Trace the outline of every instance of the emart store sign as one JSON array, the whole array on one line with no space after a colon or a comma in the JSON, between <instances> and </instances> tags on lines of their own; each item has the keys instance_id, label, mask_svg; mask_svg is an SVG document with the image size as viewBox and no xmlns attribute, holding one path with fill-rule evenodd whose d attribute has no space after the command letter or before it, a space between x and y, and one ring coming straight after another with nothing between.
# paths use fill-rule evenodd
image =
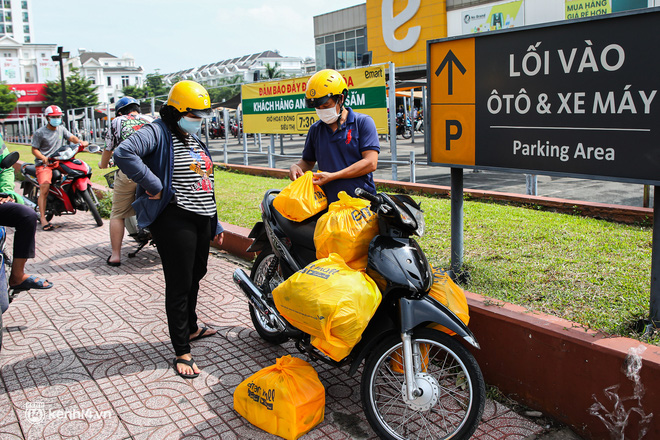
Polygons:
<instances>
[{"instance_id":1,"label":"emart store sign","mask_svg":"<svg viewBox=\"0 0 660 440\"><path fill-rule=\"evenodd\" d=\"M426 40L447 37L447 23L446 0L367 0L366 4L368 47L372 54L372 63L379 63L393 62L396 67L426 65Z\"/></svg>"}]
</instances>

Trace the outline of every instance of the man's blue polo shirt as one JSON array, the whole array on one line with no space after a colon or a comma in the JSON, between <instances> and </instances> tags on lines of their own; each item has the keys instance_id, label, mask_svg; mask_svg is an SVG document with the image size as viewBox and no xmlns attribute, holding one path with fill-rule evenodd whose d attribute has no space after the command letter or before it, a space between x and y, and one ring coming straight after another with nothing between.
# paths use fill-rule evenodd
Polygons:
<instances>
[{"instance_id":1,"label":"man's blue polo shirt","mask_svg":"<svg viewBox=\"0 0 660 440\"><path fill-rule=\"evenodd\" d=\"M362 159L362 152L369 150L380 152L378 135L374 121L370 116L355 112L347 106L348 115L345 123L335 132L326 124L320 120L316 122L310 127L303 150L302 159L308 162L317 162L319 171L330 172L336 172L352 165ZM371 172L363 176L349 179L340 179L332 181L322 187L330 203L338 200L338 193L345 190L350 196L354 196L354 189L360 187L375 195L376 189Z\"/></svg>"}]
</instances>

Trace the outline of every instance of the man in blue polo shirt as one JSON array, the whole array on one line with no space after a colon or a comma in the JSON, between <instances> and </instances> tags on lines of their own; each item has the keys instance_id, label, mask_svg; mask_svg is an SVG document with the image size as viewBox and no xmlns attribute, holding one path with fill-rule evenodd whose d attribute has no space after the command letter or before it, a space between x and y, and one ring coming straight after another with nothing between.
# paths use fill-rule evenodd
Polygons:
<instances>
[{"instance_id":1,"label":"man in blue polo shirt","mask_svg":"<svg viewBox=\"0 0 660 440\"><path fill-rule=\"evenodd\" d=\"M376 169L380 150L378 135L374 121L370 116L354 112L352 108L343 107L349 90L343 77L336 70L326 69L318 72L309 79L306 90L306 106L315 108L320 120L311 126L307 136L301 160L291 166L289 176L291 180L295 180L306 172L312 170L317 162L320 171L314 175L314 182L322 187L330 203L337 201L339 191L346 191L349 195L354 196L354 190L359 187L375 194L376 190L372 174Z\"/></svg>"}]
</instances>

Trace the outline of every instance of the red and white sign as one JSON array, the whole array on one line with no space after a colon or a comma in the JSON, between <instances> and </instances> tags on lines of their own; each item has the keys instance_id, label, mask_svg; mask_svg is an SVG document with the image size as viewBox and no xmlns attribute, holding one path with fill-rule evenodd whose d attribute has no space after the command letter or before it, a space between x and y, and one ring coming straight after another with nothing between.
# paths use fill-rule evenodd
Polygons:
<instances>
[{"instance_id":1,"label":"red and white sign","mask_svg":"<svg viewBox=\"0 0 660 440\"><path fill-rule=\"evenodd\" d=\"M43 103L45 102L46 88L46 84L9 84L8 87L17 95L19 104Z\"/></svg>"}]
</instances>

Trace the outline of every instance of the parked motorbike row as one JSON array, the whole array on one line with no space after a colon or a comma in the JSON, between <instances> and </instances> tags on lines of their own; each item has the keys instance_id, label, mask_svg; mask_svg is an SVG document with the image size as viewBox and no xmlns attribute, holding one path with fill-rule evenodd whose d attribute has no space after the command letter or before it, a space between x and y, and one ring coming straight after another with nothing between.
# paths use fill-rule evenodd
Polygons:
<instances>
[{"instance_id":1,"label":"parked motorbike row","mask_svg":"<svg viewBox=\"0 0 660 440\"><path fill-rule=\"evenodd\" d=\"M312 338L286 320L275 304L273 291L298 271L309 272L316 257L313 234L319 214L301 222L294 222L287 219L274 208L273 202L279 190L267 191L261 203L262 221L255 224L249 236L255 240L247 251L259 252L249 276L240 268L234 272L233 279L249 300L249 311L253 325L262 339L276 345L293 340L298 351L312 359L338 368L348 366L348 374L353 376L364 360L361 381L361 399L366 418L380 438L401 440L413 438L446 439L468 439L477 428L485 403L485 386L482 374L474 357L456 338L461 338L475 348L480 348L474 336L463 322L447 307L427 294L432 286L432 270L422 250L412 236L424 234L424 219L420 206L409 196L380 193L376 196L358 188L356 195L370 202L370 210L378 215L379 234L369 243L366 274L375 281L382 293L382 299L358 342L344 359L337 361L325 356L312 343ZM446 332L428 328L433 323L443 326Z\"/></svg>"}]
</instances>

